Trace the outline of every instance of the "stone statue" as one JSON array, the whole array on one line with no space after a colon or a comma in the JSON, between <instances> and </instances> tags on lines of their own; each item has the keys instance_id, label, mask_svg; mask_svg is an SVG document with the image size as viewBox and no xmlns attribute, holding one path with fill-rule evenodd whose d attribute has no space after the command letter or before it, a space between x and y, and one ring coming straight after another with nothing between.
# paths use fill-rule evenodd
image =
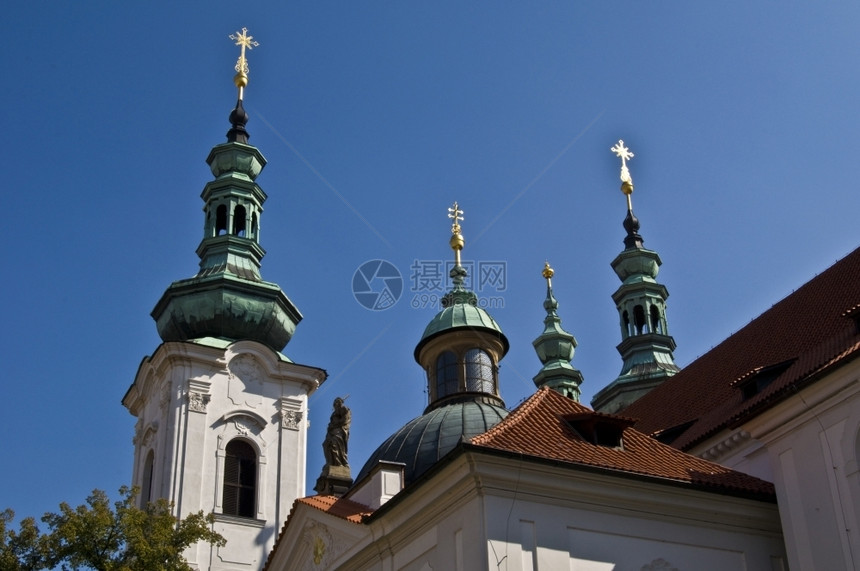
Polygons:
<instances>
[{"instance_id":1,"label":"stone statue","mask_svg":"<svg viewBox=\"0 0 860 571\"><path fill-rule=\"evenodd\" d=\"M322 445L326 463L314 489L321 494L330 494L341 495L347 491L352 484L352 480L347 456L348 448L349 431L351 422L351 410L345 406L343 397L336 397L333 403L333 411L331 415L324 441Z\"/></svg>"},{"instance_id":2,"label":"stone statue","mask_svg":"<svg viewBox=\"0 0 860 571\"><path fill-rule=\"evenodd\" d=\"M346 407L342 398L336 397L333 403L333 411L328 425L326 437L323 443L323 448L327 466L348 466L348 446L349 432L351 420L351 413L350 408Z\"/></svg>"}]
</instances>

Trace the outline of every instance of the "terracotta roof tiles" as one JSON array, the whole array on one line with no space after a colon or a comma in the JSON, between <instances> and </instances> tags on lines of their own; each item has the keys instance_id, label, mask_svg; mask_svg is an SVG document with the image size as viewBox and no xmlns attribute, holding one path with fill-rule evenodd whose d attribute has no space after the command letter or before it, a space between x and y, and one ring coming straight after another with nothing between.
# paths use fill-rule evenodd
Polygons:
<instances>
[{"instance_id":1,"label":"terracotta roof tiles","mask_svg":"<svg viewBox=\"0 0 860 571\"><path fill-rule=\"evenodd\" d=\"M830 368L860 356L860 326L857 321L857 309L860 304L860 247L800 288L626 409L621 413L641 419L635 428L651 434L689 423L671 443L675 448L688 449L709 436L777 403L793 390L815 380ZM781 364L787 366L763 388L745 396L741 388L745 379L753 381L757 372Z\"/></svg>"},{"instance_id":2,"label":"terracotta roof tiles","mask_svg":"<svg viewBox=\"0 0 860 571\"><path fill-rule=\"evenodd\" d=\"M512 452L536 458L544 459L668 480L707 490L752 495L773 499L773 487L770 483L690 455L663 444L629 426L630 419L598 413L545 387L528 399L499 424L484 434L470 439L473 446ZM614 422L621 435L621 447L613 447L596 444L585 439L573 426L572 420L582 420L590 417L599 422Z\"/></svg>"}]
</instances>

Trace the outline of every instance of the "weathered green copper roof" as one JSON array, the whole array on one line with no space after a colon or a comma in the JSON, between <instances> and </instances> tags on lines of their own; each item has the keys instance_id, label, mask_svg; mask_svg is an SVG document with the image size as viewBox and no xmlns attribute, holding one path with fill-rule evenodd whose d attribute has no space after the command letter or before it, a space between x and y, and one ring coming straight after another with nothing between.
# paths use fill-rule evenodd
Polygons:
<instances>
[{"instance_id":1,"label":"weathered green copper roof","mask_svg":"<svg viewBox=\"0 0 860 571\"><path fill-rule=\"evenodd\" d=\"M276 351L282 350L289 341L302 316L277 285L267 282L253 282L224 273L202 278L194 278L174 282L165 292L152 312L160 337L165 341L185 341L206 337L212 337L233 340L247 339L261 342Z\"/></svg>"},{"instance_id":2,"label":"weathered green copper roof","mask_svg":"<svg viewBox=\"0 0 860 571\"><path fill-rule=\"evenodd\" d=\"M627 233L624 242L625 248L610 264L622 283L612 296L618 309L622 332L622 341L617 348L623 360L621 373L614 381L594 395L591 402L595 410L612 413L630 404L649 390L679 371L673 356L675 341L668 333L668 321L665 314L666 300L669 294L667 288L656 281L661 261L657 253L644 247L644 241L639 232L640 222L629 209L623 225ZM637 307L640 312L640 324L635 324Z\"/></svg>"},{"instance_id":3,"label":"weathered green copper roof","mask_svg":"<svg viewBox=\"0 0 860 571\"><path fill-rule=\"evenodd\" d=\"M409 485L449 452L455 448L462 439L468 439L483 433L495 426L508 415L508 411L500 406L471 398L462 402L457 402L433 409L409 422L389 437L369 458L357 476L356 482L360 481L381 461L397 462L405 464L405 484Z\"/></svg>"},{"instance_id":4,"label":"weathered green copper roof","mask_svg":"<svg viewBox=\"0 0 860 571\"><path fill-rule=\"evenodd\" d=\"M579 387L583 380L581 372L572 366L571 361L574 355L577 343L573 335L564 330L561 326L561 320L557 313L558 303L553 294L551 282L552 270L547 263L544 275L547 279L547 297L543 304L547 314L544 320L545 328L541 335L533 341L533 345L543 366L533 380L538 388L546 385L567 397L579 402L580 391Z\"/></svg>"},{"instance_id":5,"label":"weathered green copper roof","mask_svg":"<svg viewBox=\"0 0 860 571\"><path fill-rule=\"evenodd\" d=\"M478 306L478 298L473 292L464 288L462 284L462 278L465 274L465 270L459 265L450 271L456 285L443 298L442 303L444 307L427 325L422 336L415 349L414 355L417 362L421 348L431 339L445 332L464 328L477 329L494 333L498 335L503 344L505 354L508 350L509 344L500 327L488 313Z\"/></svg>"},{"instance_id":6,"label":"weathered green copper roof","mask_svg":"<svg viewBox=\"0 0 860 571\"><path fill-rule=\"evenodd\" d=\"M233 341L246 339L263 343L278 352L285 347L303 316L276 283L265 282L260 275L260 265L265 252L259 243L260 218L267 196L255 181L267 162L259 150L247 143L248 135L244 127L248 119L240 100L230 116L232 128L228 133L228 142L214 146L206 159L215 178L207 183L201 195L205 203L204 236L197 249L200 262L197 276L171 283L151 313L163 341L186 341L209 337Z\"/></svg>"}]
</instances>

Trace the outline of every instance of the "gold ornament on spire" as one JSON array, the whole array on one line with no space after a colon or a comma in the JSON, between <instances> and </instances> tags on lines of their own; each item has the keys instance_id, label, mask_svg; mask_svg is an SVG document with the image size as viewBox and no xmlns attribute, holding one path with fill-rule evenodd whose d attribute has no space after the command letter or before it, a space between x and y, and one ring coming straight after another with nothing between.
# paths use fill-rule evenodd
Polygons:
<instances>
[{"instance_id":1,"label":"gold ornament on spire","mask_svg":"<svg viewBox=\"0 0 860 571\"><path fill-rule=\"evenodd\" d=\"M253 36L247 35L247 28L243 27L241 32L237 32L229 36L230 39L235 41L235 45L240 46L240 54L235 66L236 74L233 81L239 90L239 100L243 99L243 89L247 86L249 69L245 55L246 49L250 50L260 45L259 43L253 40Z\"/></svg>"},{"instance_id":2,"label":"gold ornament on spire","mask_svg":"<svg viewBox=\"0 0 860 571\"><path fill-rule=\"evenodd\" d=\"M551 279L554 275L554 271L546 260L544 267L542 271L542 275L547 281L547 285L551 288Z\"/></svg>"},{"instance_id":3,"label":"gold ornament on spire","mask_svg":"<svg viewBox=\"0 0 860 571\"><path fill-rule=\"evenodd\" d=\"M632 178L628 168L626 162L635 156L629 149L625 147L623 140L619 140L617 144L609 149L620 158L622 162L620 174L620 180L622 181L621 188L622 192L626 195L627 199L628 209L632 211L632 203L631 196L634 188Z\"/></svg>"},{"instance_id":4,"label":"gold ornament on spire","mask_svg":"<svg viewBox=\"0 0 860 571\"><path fill-rule=\"evenodd\" d=\"M450 240L450 245L455 253L455 262L456 266L461 266L461 258L460 253L464 246L465 240L461 233L460 221L464 220L463 213L458 204L455 200L453 207L448 207L448 218L452 220L452 236Z\"/></svg>"}]
</instances>

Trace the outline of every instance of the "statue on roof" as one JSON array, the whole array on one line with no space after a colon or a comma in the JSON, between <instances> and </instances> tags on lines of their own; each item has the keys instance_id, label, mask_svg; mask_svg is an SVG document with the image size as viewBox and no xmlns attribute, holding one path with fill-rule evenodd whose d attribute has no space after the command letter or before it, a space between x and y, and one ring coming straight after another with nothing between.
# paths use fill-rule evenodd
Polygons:
<instances>
[{"instance_id":1,"label":"statue on roof","mask_svg":"<svg viewBox=\"0 0 860 571\"><path fill-rule=\"evenodd\" d=\"M323 494L341 495L347 491L353 482L347 456L349 435L351 420L351 410L344 404L345 398L337 397L333 403L333 409L322 446L325 458L325 464L314 488L318 493Z\"/></svg>"},{"instance_id":2,"label":"statue on roof","mask_svg":"<svg viewBox=\"0 0 860 571\"><path fill-rule=\"evenodd\" d=\"M323 443L323 448L327 466L348 466L348 446L349 432L351 421L351 412L349 408L345 406L343 397L336 397L333 403L333 409L328 426L326 437Z\"/></svg>"}]
</instances>

